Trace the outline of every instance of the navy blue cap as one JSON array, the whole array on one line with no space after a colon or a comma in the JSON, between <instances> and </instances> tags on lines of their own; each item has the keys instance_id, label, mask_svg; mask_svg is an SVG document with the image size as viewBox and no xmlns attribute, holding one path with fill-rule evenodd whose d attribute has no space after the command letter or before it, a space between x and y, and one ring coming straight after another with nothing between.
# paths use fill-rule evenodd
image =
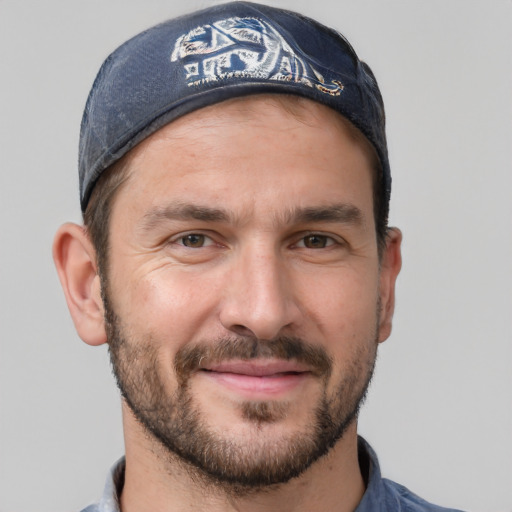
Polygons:
<instances>
[{"instance_id":1,"label":"navy blue cap","mask_svg":"<svg viewBox=\"0 0 512 512\"><path fill-rule=\"evenodd\" d=\"M384 105L376 81L369 67L359 59L348 41L335 31L297 13L249 2L233 2L215 6L164 22L137 35L115 50L104 62L91 89L82 119L79 150L79 172L81 207L85 210L96 181L104 171L139 143L166 124L190 112L234 97L265 93L280 93L300 95L331 107L352 122L374 146L382 167L384 205L389 203L391 181L386 142Z\"/></svg>"}]
</instances>

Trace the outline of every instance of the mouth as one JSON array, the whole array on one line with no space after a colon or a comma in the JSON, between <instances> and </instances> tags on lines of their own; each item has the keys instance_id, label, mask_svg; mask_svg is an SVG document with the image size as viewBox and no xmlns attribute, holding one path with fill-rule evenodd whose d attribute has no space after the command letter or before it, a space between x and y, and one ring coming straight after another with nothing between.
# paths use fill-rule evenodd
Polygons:
<instances>
[{"instance_id":1,"label":"mouth","mask_svg":"<svg viewBox=\"0 0 512 512\"><path fill-rule=\"evenodd\" d=\"M312 371L305 365L291 361L269 360L237 361L225 361L213 364L206 364L200 368L200 373L213 382L251 399L267 399L288 393L299 387L304 381L312 376Z\"/></svg>"}]
</instances>

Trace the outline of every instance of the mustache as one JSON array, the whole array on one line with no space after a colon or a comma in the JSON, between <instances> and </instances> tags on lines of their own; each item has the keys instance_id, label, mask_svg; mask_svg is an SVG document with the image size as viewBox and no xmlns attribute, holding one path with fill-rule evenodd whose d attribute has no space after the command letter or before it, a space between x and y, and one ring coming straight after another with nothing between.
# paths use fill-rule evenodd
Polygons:
<instances>
[{"instance_id":1,"label":"mustache","mask_svg":"<svg viewBox=\"0 0 512 512\"><path fill-rule=\"evenodd\" d=\"M313 345L297 337L279 337L272 340L262 340L251 337L229 337L219 339L213 342L184 346L175 354L174 367L180 383L184 383L192 373L200 369L202 362L215 363L236 359L242 360L261 359L277 359L289 361L294 361L305 364L311 369L312 373L327 378L331 375L333 361L324 348Z\"/></svg>"}]
</instances>

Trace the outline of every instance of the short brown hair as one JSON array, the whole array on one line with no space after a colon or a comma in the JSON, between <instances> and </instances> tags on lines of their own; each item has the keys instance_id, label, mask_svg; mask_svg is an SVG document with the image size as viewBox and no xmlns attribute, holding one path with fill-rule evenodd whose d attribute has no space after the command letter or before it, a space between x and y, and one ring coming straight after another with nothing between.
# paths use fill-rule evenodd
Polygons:
<instances>
[{"instance_id":1,"label":"short brown hair","mask_svg":"<svg viewBox=\"0 0 512 512\"><path fill-rule=\"evenodd\" d=\"M113 202L117 194L128 179L130 174L129 167L129 163L126 155L103 172L95 185L83 216L83 220L88 232L88 234L96 252L96 262L100 275L106 275L108 267L110 216L111 217Z\"/></svg>"}]
</instances>

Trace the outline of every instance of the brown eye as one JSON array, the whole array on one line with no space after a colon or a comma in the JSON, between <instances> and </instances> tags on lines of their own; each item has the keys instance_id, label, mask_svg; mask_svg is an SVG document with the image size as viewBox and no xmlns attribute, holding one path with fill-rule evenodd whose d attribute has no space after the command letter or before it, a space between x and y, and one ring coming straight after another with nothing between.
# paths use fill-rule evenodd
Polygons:
<instances>
[{"instance_id":1,"label":"brown eye","mask_svg":"<svg viewBox=\"0 0 512 512\"><path fill-rule=\"evenodd\" d=\"M199 234L188 234L190 235L183 236L181 239L182 244L187 247L194 248L200 248L204 246L205 244L206 239L205 235Z\"/></svg>"},{"instance_id":2,"label":"brown eye","mask_svg":"<svg viewBox=\"0 0 512 512\"><path fill-rule=\"evenodd\" d=\"M303 241L304 247L312 249L319 249L327 247L333 241L328 237L323 235L315 234L304 236Z\"/></svg>"}]
</instances>

